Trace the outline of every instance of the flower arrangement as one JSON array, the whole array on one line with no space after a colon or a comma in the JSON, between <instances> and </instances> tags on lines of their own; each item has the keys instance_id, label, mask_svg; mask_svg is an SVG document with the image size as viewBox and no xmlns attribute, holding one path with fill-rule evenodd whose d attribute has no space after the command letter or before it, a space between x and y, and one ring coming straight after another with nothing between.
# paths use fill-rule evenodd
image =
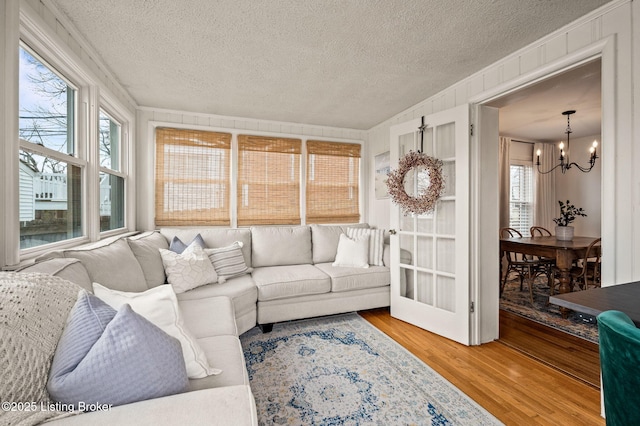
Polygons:
<instances>
[{"instance_id":1,"label":"flower arrangement","mask_svg":"<svg viewBox=\"0 0 640 426\"><path fill-rule=\"evenodd\" d=\"M558 201L560 208L560 217L552 219L557 225L566 227L575 220L577 216L581 216L586 217L586 214L582 208L577 208L567 200L565 204L563 201Z\"/></svg>"},{"instance_id":2,"label":"flower arrangement","mask_svg":"<svg viewBox=\"0 0 640 426\"><path fill-rule=\"evenodd\" d=\"M442 173L442 161L419 152L411 151L398 161L398 169L392 171L388 174L387 185L389 194L393 202L399 205L403 211L405 215L412 214L423 214L434 210L437 201L444 189L444 179ZM423 167L428 171L429 179L429 184L425 192L416 196L411 196L405 191L404 182L405 176L410 170L419 168Z\"/></svg>"}]
</instances>

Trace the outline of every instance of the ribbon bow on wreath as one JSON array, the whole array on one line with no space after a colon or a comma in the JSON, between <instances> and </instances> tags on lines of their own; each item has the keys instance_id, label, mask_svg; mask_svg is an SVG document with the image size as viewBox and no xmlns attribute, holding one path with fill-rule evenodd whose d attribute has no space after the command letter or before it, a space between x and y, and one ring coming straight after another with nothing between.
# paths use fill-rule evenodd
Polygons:
<instances>
[{"instance_id":1,"label":"ribbon bow on wreath","mask_svg":"<svg viewBox=\"0 0 640 426\"><path fill-rule=\"evenodd\" d=\"M434 210L436 202L441 195L444 189L444 180L442 174L442 161L419 152L411 151L400 159L396 170L391 171L388 175L387 184L389 194L393 202L400 206L405 215L412 214L420 215ZM404 180L407 173L413 169L417 171L422 167L428 172L429 184L426 190L414 197L406 193L405 189Z\"/></svg>"}]
</instances>

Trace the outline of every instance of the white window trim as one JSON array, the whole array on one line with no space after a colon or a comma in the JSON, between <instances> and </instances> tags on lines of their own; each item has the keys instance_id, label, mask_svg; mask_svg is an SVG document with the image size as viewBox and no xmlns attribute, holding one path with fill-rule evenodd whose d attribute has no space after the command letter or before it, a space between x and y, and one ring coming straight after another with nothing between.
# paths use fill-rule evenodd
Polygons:
<instances>
[{"instance_id":1,"label":"white window trim","mask_svg":"<svg viewBox=\"0 0 640 426\"><path fill-rule=\"evenodd\" d=\"M535 187L534 189L534 184L533 167L534 165L532 160L511 159L508 166L526 166L531 167L531 195L532 199L530 203L531 207L531 217L533 221L533 211L535 207L534 203L535 203L534 193ZM511 198L511 194L509 194L509 203L510 209L512 203ZM530 226L534 225L532 221ZM528 228L525 232L529 232Z\"/></svg>"},{"instance_id":2,"label":"white window trim","mask_svg":"<svg viewBox=\"0 0 640 426\"><path fill-rule=\"evenodd\" d=\"M61 155L57 151L19 140L17 132L18 103L11 103L6 110L7 117L16 117L16 127L10 126L13 134L8 138L9 146L6 152L10 153L4 161L15 163L4 169L13 172L7 184L8 198L12 202L9 209L5 209L7 217L3 224L6 239L4 247L4 263L9 267L52 250L68 248L114 235L135 231L135 182L133 178L134 152L131 135L135 134L135 115L113 96L90 68L48 25L27 2L19 2L19 35L12 61L18 60L17 49L21 41L66 81L77 90L76 138L75 157L64 157L64 161L83 168L82 196L83 200L82 236L27 249L20 249L19 213L19 199L17 158L19 150L23 149L43 155ZM98 119L100 106L118 120L122 127L121 148L121 170L118 175L125 178L125 228L100 233L99 204L99 186ZM19 74L6 76L16 80L13 96L17 97L17 81ZM16 74L18 66L17 62L15 68Z\"/></svg>"}]
</instances>

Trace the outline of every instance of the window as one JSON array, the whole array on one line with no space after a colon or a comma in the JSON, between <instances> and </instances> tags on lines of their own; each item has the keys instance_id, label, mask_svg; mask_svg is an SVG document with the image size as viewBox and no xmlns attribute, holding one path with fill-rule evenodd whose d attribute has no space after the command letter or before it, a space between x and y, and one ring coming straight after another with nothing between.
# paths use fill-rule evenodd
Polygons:
<instances>
[{"instance_id":1,"label":"window","mask_svg":"<svg viewBox=\"0 0 640 426\"><path fill-rule=\"evenodd\" d=\"M301 175L303 140L276 136L237 135L237 145L231 134L172 128L156 128L156 195L155 222L157 226L206 225L293 225L303 223L302 213L306 214L306 223L350 223L359 221L359 171L361 146L357 144L321 141L307 141L306 176ZM302 205L302 196L306 192L306 212Z\"/></svg>"},{"instance_id":2,"label":"window","mask_svg":"<svg viewBox=\"0 0 640 426\"><path fill-rule=\"evenodd\" d=\"M121 173L121 161L120 157L121 147L121 137L122 125L100 108L99 119L99 135L98 139L100 164L99 185L100 232L122 228L126 225L124 219L125 213L125 178Z\"/></svg>"},{"instance_id":3,"label":"window","mask_svg":"<svg viewBox=\"0 0 640 426\"><path fill-rule=\"evenodd\" d=\"M238 225L277 224L300 224L300 166L301 140L297 139L278 138L244 135L238 135Z\"/></svg>"},{"instance_id":4,"label":"window","mask_svg":"<svg viewBox=\"0 0 640 426\"><path fill-rule=\"evenodd\" d=\"M533 199L532 164L510 164L510 227L516 229L525 236L529 235L529 230L533 223Z\"/></svg>"},{"instance_id":5,"label":"window","mask_svg":"<svg viewBox=\"0 0 640 426\"><path fill-rule=\"evenodd\" d=\"M19 50L19 123L20 152L19 161L20 243L20 248L25 249L72 238L82 236L82 191L84 162L77 157L76 124L77 89L49 65L28 49L21 46Z\"/></svg>"},{"instance_id":6,"label":"window","mask_svg":"<svg viewBox=\"0 0 640 426\"><path fill-rule=\"evenodd\" d=\"M306 191L306 223L342 223L359 222L360 218L359 209L359 177L360 145L356 144L319 141L307 141L307 168Z\"/></svg>"},{"instance_id":7,"label":"window","mask_svg":"<svg viewBox=\"0 0 640 426\"><path fill-rule=\"evenodd\" d=\"M156 225L165 226L192 225L230 225L230 205L229 201L230 175L231 134L201 131L166 128L157 128L156 133L156 170L155 219Z\"/></svg>"}]
</instances>

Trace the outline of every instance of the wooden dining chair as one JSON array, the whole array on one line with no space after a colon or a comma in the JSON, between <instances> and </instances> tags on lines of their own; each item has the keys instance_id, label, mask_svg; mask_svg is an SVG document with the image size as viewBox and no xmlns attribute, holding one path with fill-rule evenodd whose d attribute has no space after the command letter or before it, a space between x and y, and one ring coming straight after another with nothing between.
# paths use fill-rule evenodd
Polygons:
<instances>
[{"instance_id":1,"label":"wooden dining chair","mask_svg":"<svg viewBox=\"0 0 640 426\"><path fill-rule=\"evenodd\" d=\"M555 258L545 257L539 257L539 260L545 264L545 274L547 277L551 295L555 294L554 293L554 289L556 285L555 276L556 275L555 266L556 263ZM548 229L541 226L532 226L530 229L530 233L532 237L547 236L554 236Z\"/></svg>"},{"instance_id":2,"label":"wooden dining chair","mask_svg":"<svg viewBox=\"0 0 640 426\"><path fill-rule=\"evenodd\" d=\"M532 237L541 236L552 236L552 233L547 229L541 226L532 226L530 229L530 233Z\"/></svg>"},{"instance_id":3,"label":"wooden dining chair","mask_svg":"<svg viewBox=\"0 0 640 426\"><path fill-rule=\"evenodd\" d=\"M502 251L501 259L505 256L507 263L507 267L500 286L500 294L501 296L510 273L513 272L517 273L520 283L520 290L523 291L523 284L526 279L529 288L530 300L532 305L534 304L533 289L533 283L536 277L541 275L546 274L546 264L535 257L527 256L521 253L506 251ZM500 238L522 238L522 234L514 228L500 228Z\"/></svg>"},{"instance_id":4,"label":"wooden dining chair","mask_svg":"<svg viewBox=\"0 0 640 426\"><path fill-rule=\"evenodd\" d=\"M601 238L596 238L587 248L584 258L579 262L578 266L574 266L571 270L572 289L576 283L580 290L584 290L601 286L600 274L601 272L601 249L599 245L601 242Z\"/></svg>"}]
</instances>

